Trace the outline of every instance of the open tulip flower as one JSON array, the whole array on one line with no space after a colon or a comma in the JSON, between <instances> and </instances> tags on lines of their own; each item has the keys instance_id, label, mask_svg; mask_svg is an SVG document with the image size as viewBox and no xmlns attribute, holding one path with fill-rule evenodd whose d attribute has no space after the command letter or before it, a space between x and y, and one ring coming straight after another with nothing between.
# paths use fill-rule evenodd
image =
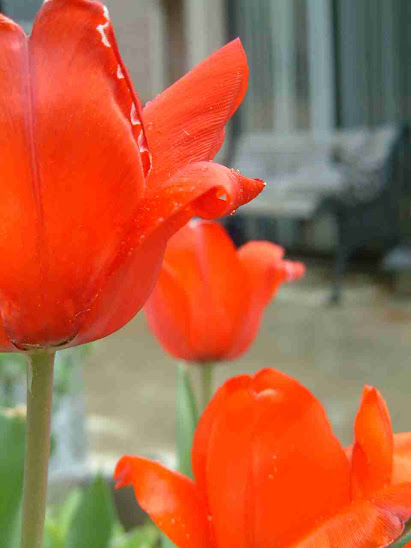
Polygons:
<instances>
[{"instance_id":1,"label":"open tulip flower","mask_svg":"<svg viewBox=\"0 0 411 548\"><path fill-rule=\"evenodd\" d=\"M344 449L334 435L322 405L308 390L291 377L272 369L265 369L253 376L242 375L227 381L218 391L202 415L195 434L192 458L195 481L144 458L125 456L119 461L115 473L118 488L132 483L138 501L167 536L180 548L370 548L387 546L402 534L404 525L411 516L411 433L393 435L389 416L384 400L375 388L365 387L354 430L355 440L352 448Z\"/></svg>"},{"instance_id":2,"label":"open tulip flower","mask_svg":"<svg viewBox=\"0 0 411 548\"><path fill-rule=\"evenodd\" d=\"M249 242L237 250L224 228L216 222L196 220L188 224L170 239L157 285L147 303L145 309L150 327L165 349L175 357L191 362L212 362L236 358L246 351L255 338L265 308L276 293L281 283L299 278L304 274L305 268L303 264L283 260L284 251L280 246L264 241Z\"/></svg>"},{"instance_id":3,"label":"open tulip flower","mask_svg":"<svg viewBox=\"0 0 411 548\"><path fill-rule=\"evenodd\" d=\"M103 337L120 328L136 314L150 294L159 271L167 239L194 215L211 218L228 214L257 195L263 188L262 181L247 179L237 172L212 162L223 141L225 125L241 102L246 91L248 70L246 56L238 39L222 48L142 109L118 50L107 10L103 5L91 0L46 0L38 14L30 38L12 21L0 15L0 159L2 174L0 189L0 313L0 351L31 350L80 344Z\"/></svg>"},{"instance_id":4,"label":"open tulip flower","mask_svg":"<svg viewBox=\"0 0 411 548\"><path fill-rule=\"evenodd\" d=\"M213 218L228 214L257 195L263 189L264 182L245 178L240 173L211 162L223 142L224 126L241 102L246 91L248 70L245 54L238 39L220 50L143 108L119 54L107 8L92 0L46 0L37 17L30 37L14 22L0 14L0 159L2 180L0 186L0 351L25 351L30 359L30 383L27 398L27 416L22 548L40 548L42 543L49 446L53 361L56 349L85 343L104 337L124 326L142 307L156 282L168 238L194 216Z\"/></svg>"}]
</instances>

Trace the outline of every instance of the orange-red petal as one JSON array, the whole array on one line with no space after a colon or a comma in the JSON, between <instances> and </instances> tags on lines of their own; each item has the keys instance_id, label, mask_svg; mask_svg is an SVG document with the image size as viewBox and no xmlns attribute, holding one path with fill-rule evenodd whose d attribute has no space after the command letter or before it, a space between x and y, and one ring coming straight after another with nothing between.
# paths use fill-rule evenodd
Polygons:
<instances>
[{"instance_id":1,"label":"orange-red petal","mask_svg":"<svg viewBox=\"0 0 411 548\"><path fill-rule=\"evenodd\" d=\"M159 463L141 457L123 456L118 463L114 475L118 488L129 485L133 485L136 498L141 507L146 511L161 530L180 548L209 548L208 535L208 523L206 510L197 492L195 484L188 478L178 473L169 470Z\"/></svg>"},{"instance_id":2,"label":"orange-red petal","mask_svg":"<svg viewBox=\"0 0 411 548\"><path fill-rule=\"evenodd\" d=\"M303 263L294 261L284 260L282 261L283 279L284 282L290 282L295 281L301 278L305 275L306 269L305 265Z\"/></svg>"},{"instance_id":3,"label":"orange-red petal","mask_svg":"<svg viewBox=\"0 0 411 548\"><path fill-rule=\"evenodd\" d=\"M229 355L230 358L235 358L242 354L251 344L254 340L257 334L265 307L269 302L281 283L284 280L285 272L282 259L285 250L281 247L272 243L264 241L252 241L242 246L237 253L250 287L250 298L248 308L242 320L242 324Z\"/></svg>"},{"instance_id":4,"label":"orange-red petal","mask_svg":"<svg viewBox=\"0 0 411 548\"><path fill-rule=\"evenodd\" d=\"M192 459L193 471L196 483L198 486L200 494L207 500L207 460L210 441L215 421L223 410L229 397L236 392L242 390L247 390L250 386L252 381L252 377L248 375L241 375L232 378L227 381L219 388L210 401L200 417L194 436L192 454Z\"/></svg>"},{"instance_id":5,"label":"orange-red petal","mask_svg":"<svg viewBox=\"0 0 411 548\"><path fill-rule=\"evenodd\" d=\"M162 185L148 190L136 209L133 220L118 252L114 264L118 266L108 277L106 284L89 308L89 316L86 320L78 338L73 343L78 344L106 336L124 325L139 311L157 278L159 266L164 248L169 238L193 217L199 215L210 217L226 214L251 199L261 191L263 186L259 180L247 179L237 172L212 162L202 162L188 166ZM154 248L159 250L156 256ZM219 199L224 195L225 199Z\"/></svg>"},{"instance_id":6,"label":"orange-red petal","mask_svg":"<svg viewBox=\"0 0 411 548\"><path fill-rule=\"evenodd\" d=\"M121 65L111 25L102 4L85 0L54 0L44 4L36 20L30 40L15 26L2 20L0 26L1 58L0 111L3 145L0 152L3 181L0 196L0 214L2 221L0 236L0 255L6 263L0 270L1 312L7 335L20 347L57 345L67 342L77 334L93 301L106 281L137 204L143 195L145 185L139 143L144 140L137 99L127 79L118 77L118 69Z\"/></svg>"},{"instance_id":7,"label":"orange-red petal","mask_svg":"<svg viewBox=\"0 0 411 548\"><path fill-rule=\"evenodd\" d=\"M407 432L407 433L394 434L394 458L392 482L394 484L405 482L411 482L411 433Z\"/></svg>"},{"instance_id":8,"label":"orange-red petal","mask_svg":"<svg viewBox=\"0 0 411 548\"><path fill-rule=\"evenodd\" d=\"M380 393L373 387L365 386L359 410L356 418L354 431L355 437L352 454L352 495L354 499L366 499L382 488L390 483L393 469L393 436L391 423L387 407Z\"/></svg>"},{"instance_id":9,"label":"orange-red petal","mask_svg":"<svg viewBox=\"0 0 411 548\"><path fill-rule=\"evenodd\" d=\"M150 174L149 184L154 185L163 182L188 163L213 159L222 143L225 125L243 99L247 87L248 69L246 56L239 39L237 39L217 51L144 107L144 119L146 124L149 147L153 157L153 168Z\"/></svg>"},{"instance_id":10,"label":"orange-red petal","mask_svg":"<svg viewBox=\"0 0 411 548\"><path fill-rule=\"evenodd\" d=\"M249 519L250 505L250 490L252 479L252 467L251 462L253 446L254 428L254 394L248 390L240 388L231 394L226 400L224 406L215 418L209 441L206 464L206 495L213 528L218 546L234 546L238 548L247 548L254 545L250 542L250 535L252 531Z\"/></svg>"},{"instance_id":11,"label":"orange-red petal","mask_svg":"<svg viewBox=\"0 0 411 548\"><path fill-rule=\"evenodd\" d=\"M282 265L282 260L285 251L282 247L267 241L251 241L239 248L238 253L239 258L249 278L253 283L253 295L254 301L261 303L265 306L271 299L280 284L284 280L285 270Z\"/></svg>"},{"instance_id":12,"label":"orange-red petal","mask_svg":"<svg viewBox=\"0 0 411 548\"><path fill-rule=\"evenodd\" d=\"M0 14L0 118L1 136L0 159L2 175L2 184L0 190L0 215L1 219L0 238L0 252L3 263L0 269L0 297L2 322L13 314L14 296L19 300L18 291L25 291L25 286L31 283L33 274L38 282L37 265L31 264L36 251L36 218L30 184L30 171L27 159L27 138L25 134L25 108L23 93L26 78L24 74L27 44L25 35L22 29L12 21ZM9 335L2 324L1 351L10 351ZM23 267L24 275L18 270ZM14 314L20 314L18 310ZM26 275L28 280L23 279Z\"/></svg>"},{"instance_id":13,"label":"orange-red petal","mask_svg":"<svg viewBox=\"0 0 411 548\"><path fill-rule=\"evenodd\" d=\"M213 162L198 162L186 166L171 178L153 188L148 189L135 214L134 224L130 232L130 241L136 245L140 243L164 223L169 222L180 212L186 214L184 222L173 223L169 237L185 224L192 217L197 216L209 219L227 215L231 213L257 196L264 189L264 183L257 179L248 179L238 172Z\"/></svg>"},{"instance_id":14,"label":"orange-red petal","mask_svg":"<svg viewBox=\"0 0 411 548\"><path fill-rule=\"evenodd\" d=\"M216 223L198 220L190 223L179 231L169 242L165 256L163 271L159 281L146 307L147 316L152 329L164 346L175 356L190 361L212 361L223 359L233 345L233 340L242 321L248 303L249 289L246 278L241 268L234 245L223 227Z\"/></svg>"},{"instance_id":15,"label":"orange-red petal","mask_svg":"<svg viewBox=\"0 0 411 548\"><path fill-rule=\"evenodd\" d=\"M119 262L119 266L107 280L100 293L90 308L78 334L69 345L73 346L87 343L109 335L122 327L135 316L145 303L153 289L160 271L166 243L166 237L161 230L158 230L145 241L134 249L130 249L128 254Z\"/></svg>"},{"instance_id":16,"label":"orange-red petal","mask_svg":"<svg viewBox=\"0 0 411 548\"><path fill-rule=\"evenodd\" d=\"M319 401L304 387L294 379L278 371L266 368L254 377L252 387L256 392L254 435L252 445L252 466L249 473L248 508L249 528L253 533L251 546L288 546L307 532L317 520L332 515L349 502L349 464L342 447L332 431L324 409Z\"/></svg>"},{"instance_id":17,"label":"orange-red petal","mask_svg":"<svg viewBox=\"0 0 411 548\"><path fill-rule=\"evenodd\" d=\"M216 537L221 546L286 546L312 527L312 522L320 516L331 515L349 502L349 464L342 448L332 433L321 404L301 385L289 377L275 371L265 370L251 380L247 377L231 380L226 388L222 388L206 410L197 430L193 450L193 466L197 483L207 499Z\"/></svg>"},{"instance_id":18,"label":"orange-red petal","mask_svg":"<svg viewBox=\"0 0 411 548\"><path fill-rule=\"evenodd\" d=\"M187 291L181 283L177 274L167 263L163 262L160 274L155 288L147 302L144 308L148 324L151 330L156 336L166 351L176 358L188 361L194 361L196 357L191 341L191 326L192 316L190 306L190 300Z\"/></svg>"},{"instance_id":19,"label":"orange-red petal","mask_svg":"<svg viewBox=\"0 0 411 548\"><path fill-rule=\"evenodd\" d=\"M411 516L411 483L385 488L369 501L360 500L342 509L339 513L323 523L299 542L293 545L296 548L380 548L387 546L402 534L405 524Z\"/></svg>"},{"instance_id":20,"label":"orange-red petal","mask_svg":"<svg viewBox=\"0 0 411 548\"><path fill-rule=\"evenodd\" d=\"M16 352L17 350L15 346L13 345L9 339L7 334L1 321L0 322L0 352Z\"/></svg>"}]
</instances>

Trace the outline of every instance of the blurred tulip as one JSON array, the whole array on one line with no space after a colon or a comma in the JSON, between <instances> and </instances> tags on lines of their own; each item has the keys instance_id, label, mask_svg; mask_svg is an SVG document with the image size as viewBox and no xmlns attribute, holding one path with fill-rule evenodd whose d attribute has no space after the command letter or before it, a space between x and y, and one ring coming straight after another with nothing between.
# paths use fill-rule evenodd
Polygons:
<instances>
[{"instance_id":1,"label":"blurred tulip","mask_svg":"<svg viewBox=\"0 0 411 548\"><path fill-rule=\"evenodd\" d=\"M150 328L159 340L166 351L178 358L193 362L212 362L236 358L246 351L256 337L264 310L276 293L281 283L294 280L304 275L305 269L304 264L282 260L284 251L281 247L266 241L249 242L237 250L224 228L217 223L204 221L192 221L172 238L168 244L163 265L157 285L146 305L145 310Z\"/></svg>"},{"instance_id":2,"label":"blurred tulip","mask_svg":"<svg viewBox=\"0 0 411 548\"><path fill-rule=\"evenodd\" d=\"M309 391L291 377L271 369L264 369L252 377L245 375L233 378L220 388L202 415L195 434L192 458L195 481L167 469L160 464L140 457L125 456L119 461L115 473L118 488L132 483L137 500L167 536L180 548L289 548L366 548L386 546L402 534L405 522L411 517L411 433L393 436L389 415L384 401L376 389L366 386L355 424L355 442L352 450L345 450L333 434L322 405Z\"/></svg>"},{"instance_id":3,"label":"blurred tulip","mask_svg":"<svg viewBox=\"0 0 411 548\"><path fill-rule=\"evenodd\" d=\"M107 9L97 2L89 0L47 0L40 10L29 39L17 24L0 14L0 161L2 168L2 183L0 187L0 351L31 350L81 344L103 337L119 329L137 313L151 292L157 277L168 238L195 215L211 218L228 214L257 195L263 188L262 181L247 179L237 172L211 162L222 144L225 125L243 99L247 85L248 68L245 54L238 39L217 52L142 109L127 71L120 57Z\"/></svg>"}]
</instances>

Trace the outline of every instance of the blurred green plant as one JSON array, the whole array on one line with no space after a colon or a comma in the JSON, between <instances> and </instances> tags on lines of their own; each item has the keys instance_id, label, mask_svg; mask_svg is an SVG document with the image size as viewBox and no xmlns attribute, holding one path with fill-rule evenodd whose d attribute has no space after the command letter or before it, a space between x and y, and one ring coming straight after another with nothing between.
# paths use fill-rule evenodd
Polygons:
<instances>
[{"instance_id":1,"label":"blurred green plant","mask_svg":"<svg viewBox=\"0 0 411 548\"><path fill-rule=\"evenodd\" d=\"M23 480L25 433L25 408L18 408L16 409L10 409L0 410L0 483L1 487L0 508L0 519L1 545L5 548L17 548L20 544L19 540L20 526L20 508L21 504Z\"/></svg>"},{"instance_id":2,"label":"blurred green plant","mask_svg":"<svg viewBox=\"0 0 411 548\"><path fill-rule=\"evenodd\" d=\"M49 508L47 513L45 533L45 543L44 548L157 548L159 544L160 532L151 524L144 525L129 532L125 532L117 517L110 488L102 476L97 476L89 486L72 491L64 503L58 508Z\"/></svg>"},{"instance_id":3,"label":"blurred green plant","mask_svg":"<svg viewBox=\"0 0 411 548\"><path fill-rule=\"evenodd\" d=\"M13 354L0 354L0 406L5 407L14 407L17 403L16 386L25 382L26 360L21 354Z\"/></svg>"},{"instance_id":4,"label":"blurred green plant","mask_svg":"<svg viewBox=\"0 0 411 548\"><path fill-rule=\"evenodd\" d=\"M0 407L13 407L25 401L26 371L26 359L22 354L4 353L0 353ZM79 364L83 363L92 350L94 344L89 344L66 350L59 352L56 359L54 373L54 405L58 405L62 396L76 391L80 388L73 372Z\"/></svg>"},{"instance_id":5,"label":"blurred green plant","mask_svg":"<svg viewBox=\"0 0 411 548\"><path fill-rule=\"evenodd\" d=\"M160 544L160 533L155 526L150 523L126 533L117 516L113 500L112 490L100 474L86 487L73 489L61 506L50 506L47 511L44 548L158 548ZM0 409L0 483L1 487L0 514L1 548L19 548L20 541L21 502L24 470L25 422L25 408L21 406L13 409Z\"/></svg>"}]
</instances>

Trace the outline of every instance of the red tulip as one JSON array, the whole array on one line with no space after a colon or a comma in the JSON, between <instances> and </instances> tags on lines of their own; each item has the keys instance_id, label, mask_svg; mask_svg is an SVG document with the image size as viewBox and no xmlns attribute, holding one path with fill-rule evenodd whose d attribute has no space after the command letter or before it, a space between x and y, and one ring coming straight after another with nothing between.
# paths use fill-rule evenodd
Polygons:
<instances>
[{"instance_id":1,"label":"red tulip","mask_svg":"<svg viewBox=\"0 0 411 548\"><path fill-rule=\"evenodd\" d=\"M306 269L303 264L283 260L284 249L269 242L249 242L237 250L223 227L216 223L204 221L192 221L175 235L168 244L163 265L157 285L145 308L149 326L166 350L174 356L188 361L203 362L233 359L246 351L256 336L264 309L276 293L281 283L301 277Z\"/></svg>"},{"instance_id":2,"label":"red tulip","mask_svg":"<svg viewBox=\"0 0 411 548\"><path fill-rule=\"evenodd\" d=\"M195 434L192 456L195 481L167 469L160 464L140 457L125 456L119 461L115 473L118 488L132 483L138 501L167 536L180 548L288 548L369 548L386 546L403 532L405 522L411 517L411 433L393 436L388 412L384 401L376 389L366 386L355 424L355 441L351 459L333 434L322 405L309 391L289 376L271 369L264 369L253 377L244 375L231 379L220 388L202 415Z\"/></svg>"},{"instance_id":3,"label":"red tulip","mask_svg":"<svg viewBox=\"0 0 411 548\"><path fill-rule=\"evenodd\" d=\"M106 8L92 0L48 0L39 11L30 39L12 20L0 15L0 158L2 173L0 192L0 352L79 344L103 337L123 326L142 307L156 280L167 239L194 215L210 218L228 214L257 195L264 188L261 181L247 179L237 172L211 162L223 140L224 126L241 102L246 91L248 70L245 54L238 39L221 49L142 109L126 69L122 63Z\"/></svg>"}]
</instances>

